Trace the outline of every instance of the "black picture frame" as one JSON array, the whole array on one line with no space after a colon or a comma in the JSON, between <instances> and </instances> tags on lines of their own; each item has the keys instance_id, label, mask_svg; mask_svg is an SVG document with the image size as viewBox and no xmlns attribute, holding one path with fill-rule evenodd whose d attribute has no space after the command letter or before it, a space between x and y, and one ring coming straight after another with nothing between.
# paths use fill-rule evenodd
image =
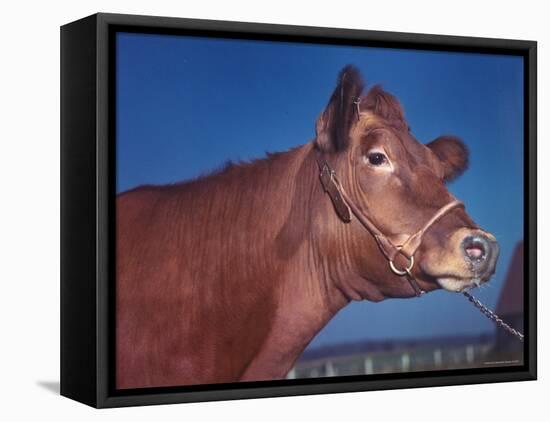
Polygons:
<instances>
[{"instance_id":1,"label":"black picture frame","mask_svg":"<svg viewBox=\"0 0 550 422\"><path fill-rule=\"evenodd\" d=\"M528 380L536 379L537 370L536 285L536 228L537 44L533 41L526 41L279 25L99 13L61 27L61 395L98 408L169 403L268 397L481 383ZM525 209L525 334L523 366L379 375L285 380L116 391L113 386L113 308L114 249L113 245L115 174L113 41L115 32L122 30L162 34L182 34L244 39L278 40L311 43L372 46L430 50L509 54L524 57L524 108L525 152L524 175Z\"/></svg>"}]
</instances>

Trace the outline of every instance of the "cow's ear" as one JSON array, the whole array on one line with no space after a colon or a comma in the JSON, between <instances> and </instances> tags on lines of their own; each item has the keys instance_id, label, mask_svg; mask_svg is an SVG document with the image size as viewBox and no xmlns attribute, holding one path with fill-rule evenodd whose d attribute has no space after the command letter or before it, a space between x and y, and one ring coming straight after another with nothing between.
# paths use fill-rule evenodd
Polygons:
<instances>
[{"instance_id":1,"label":"cow's ear","mask_svg":"<svg viewBox=\"0 0 550 422\"><path fill-rule=\"evenodd\" d=\"M465 171L468 166L469 160L469 153L467 147L459 138L452 136L441 136L426 145L431 149L439 159L443 167L444 179L446 181L450 181L458 177Z\"/></svg>"},{"instance_id":2,"label":"cow's ear","mask_svg":"<svg viewBox=\"0 0 550 422\"><path fill-rule=\"evenodd\" d=\"M318 118L316 126L316 144L322 151L329 152L336 152L344 150L349 145L349 135L352 127L357 118L356 104L355 103L359 98L363 90L364 86L359 70L355 66L348 65L342 69L339 75L336 87L325 109Z\"/></svg>"}]
</instances>

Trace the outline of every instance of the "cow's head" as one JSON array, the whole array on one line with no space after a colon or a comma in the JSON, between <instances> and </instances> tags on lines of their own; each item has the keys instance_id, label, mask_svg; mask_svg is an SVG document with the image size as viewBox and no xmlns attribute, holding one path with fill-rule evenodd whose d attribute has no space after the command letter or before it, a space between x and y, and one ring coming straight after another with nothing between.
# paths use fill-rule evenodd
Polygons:
<instances>
[{"instance_id":1,"label":"cow's head","mask_svg":"<svg viewBox=\"0 0 550 422\"><path fill-rule=\"evenodd\" d=\"M442 136L426 144L421 143L411 134L402 109L397 99L376 85L363 95L363 83L357 69L349 65L340 72L337 86L326 108L317 120L315 146L331 165L348 195L360 209L366 210L378 228L397 246L421 228L440 208L454 199L445 184L461 175L468 165L468 150L456 136ZM477 227L463 208L455 208L431 226L424 236L420 247L416 253L413 274L423 289L427 291L442 287L451 291L462 291L488 280L494 272L498 253L498 245L494 236ZM360 225L353 222L335 227L339 234L334 239L326 252L332 256L342 255L346 263L339 266L352 266L359 279L368 281L370 293L362 295L376 300L385 297L411 296L410 287L403 279L392 273L370 234ZM361 290L358 286L351 288L351 298L356 290Z\"/></svg>"}]
</instances>

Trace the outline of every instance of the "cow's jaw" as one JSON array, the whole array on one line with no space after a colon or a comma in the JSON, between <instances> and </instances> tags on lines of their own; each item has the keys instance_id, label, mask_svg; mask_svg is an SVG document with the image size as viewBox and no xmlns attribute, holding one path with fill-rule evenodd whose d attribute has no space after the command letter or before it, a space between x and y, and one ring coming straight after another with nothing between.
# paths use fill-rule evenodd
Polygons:
<instances>
[{"instance_id":1,"label":"cow's jaw","mask_svg":"<svg viewBox=\"0 0 550 422\"><path fill-rule=\"evenodd\" d=\"M474 287L479 287L482 282L479 278L474 278L470 280L466 280L452 277L441 277L437 279L438 284L444 289L451 292L463 292L468 290Z\"/></svg>"}]
</instances>

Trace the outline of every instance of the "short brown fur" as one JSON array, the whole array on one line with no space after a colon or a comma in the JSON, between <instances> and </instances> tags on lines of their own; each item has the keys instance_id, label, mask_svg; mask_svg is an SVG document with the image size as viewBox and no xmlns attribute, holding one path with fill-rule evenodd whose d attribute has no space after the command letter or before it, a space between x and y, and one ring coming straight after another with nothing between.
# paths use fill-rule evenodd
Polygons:
<instances>
[{"instance_id":1,"label":"short brown fur","mask_svg":"<svg viewBox=\"0 0 550 422\"><path fill-rule=\"evenodd\" d=\"M450 197L444 183L445 175L458 175L466 160L454 142L449 153L441 140L433 152L410 136L400 103L379 87L372 88L356 107L364 85L354 67L345 67L340 75L338 84L327 107L318 119L316 139L300 147L259 160L229 166L208 176L184 183L162 186L145 186L120 194L117 199L116 360L116 386L121 389L283 378L317 332L350 300L378 301L388 297L413 297L410 287L391 272L372 238L354 221L346 225L340 221L319 183L316 155L323 154L334 166L348 191L361 206L366 206L389 236L412 232ZM452 231L474 225L464 211L456 211L436 224L417 258L429 268L431 248L438 248L438 257L454 254L445 240ZM365 149L381 143L395 155L396 171L384 179L365 170L357 170ZM426 291L439 288L432 274L420 265L415 276ZM455 271L459 275L467 272L458 259ZM383 188L386 195L376 195Z\"/></svg>"}]
</instances>

